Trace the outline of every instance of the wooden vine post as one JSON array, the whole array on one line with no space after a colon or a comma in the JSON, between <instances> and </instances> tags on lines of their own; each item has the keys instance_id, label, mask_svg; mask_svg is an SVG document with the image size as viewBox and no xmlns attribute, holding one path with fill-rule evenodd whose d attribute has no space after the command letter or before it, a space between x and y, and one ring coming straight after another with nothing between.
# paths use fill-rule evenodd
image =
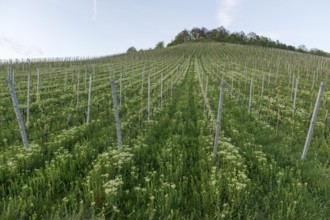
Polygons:
<instances>
[{"instance_id":1,"label":"wooden vine post","mask_svg":"<svg viewBox=\"0 0 330 220\"><path fill-rule=\"evenodd\" d=\"M121 107L122 103L122 73L120 76L120 95L119 93L120 99L119 104Z\"/></svg>"},{"instance_id":2,"label":"wooden vine post","mask_svg":"<svg viewBox=\"0 0 330 220\"><path fill-rule=\"evenodd\" d=\"M205 99L207 99L208 87L208 76L206 76L206 80L205 91Z\"/></svg>"},{"instance_id":3,"label":"wooden vine post","mask_svg":"<svg viewBox=\"0 0 330 220\"><path fill-rule=\"evenodd\" d=\"M253 80L251 77L250 86L250 91L249 100L248 113L250 114L251 113L252 99L253 85Z\"/></svg>"},{"instance_id":4,"label":"wooden vine post","mask_svg":"<svg viewBox=\"0 0 330 220\"><path fill-rule=\"evenodd\" d=\"M122 148L122 139L120 125L120 120L118 111L118 107L116 91L116 84L114 79L111 79L110 82L111 87L112 91L112 95L114 108L115 122L116 123L117 137L118 146L121 150Z\"/></svg>"},{"instance_id":5,"label":"wooden vine post","mask_svg":"<svg viewBox=\"0 0 330 220\"><path fill-rule=\"evenodd\" d=\"M231 81L231 87L230 96L234 95L233 94L234 84L234 74L233 72L232 72L231 76L232 74Z\"/></svg>"},{"instance_id":6,"label":"wooden vine post","mask_svg":"<svg viewBox=\"0 0 330 220\"><path fill-rule=\"evenodd\" d=\"M150 75L148 78L148 101L147 106L148 120L148 124L150 120Z\"/></svg>"},{"instance_id":7,"label":"wooden vine post","mask_svg":"<svg viewBox=\"0 0 330 220\"><path fill-rule=\"evenodd\" d=\"M321 82L317 98L314 109L311 121L305 144L301 159L304 160L306 159L307 154L311 141L314 129L316 123L317 117L318 112L322 98L325 86L326 85L322 82Z\"/></svg>"},{"instance_id":8,"label":"wooden vine post","mask_svg":"<svg viewBox=\"0 0 330 220\"><path fill-rule=\"evenodd\" d=\"M11 96L13 105L20 131L22 140L25 147L27 150L29 147L29 146L25 129L24 123L23 123L20 111L17 96L14 87L13 82L11 78L8 78L6 81L9 87L9 89Z\"/></svg>"},{"instance_id":9,"label":"wooden vine post","mask_svg":"<svg viewBox=\"0 0 330 220\"><path fill-rule=\"evenodd\" d=\"M37 93L39 93L40 79L40 75L39 66L37 69Z\"/></svg>"},{"instance_id":10,"label":"wooden vine post","mask_svg":"<svg viewBox=\"0 0 330 220\"><path fill-rule=\"evenodd\" d=\"M28 74L27 90L27 109L26 122L26 126L29 127L29 122L30 124L29 120L30 112L30 74Z\"/></svg>"},{"instance_id":11,"label":"wooden vine post","mask_svg":"<svg viewBox=\"0 0 330 220\"><path fill-rule=\"evenodd\" d=\"M144 86L144 77L145 67L144 65L144 70L143 68L141 79L142 77L141 82L142 82L141 85L141 92L142 90L141 94L143 94Z\"/></svg>"},{"instance_id":12,"label":"wooden vine post","mask_svg":"<svg viewBox=\"0 0 330 220\"><path fill-rule=\"evenodd\" d=\"M64 82L64 90L66 90L67 84L68 72L66 67L66 72Z\"/></svg>"},{"instance_id":13,"label":"wooden vine post","mask_svg":"<svg viewBox=\"0 0 330 220\"><path fill-rule=\"evenodd\" d=\"M76 105L76 109L78 109L79 103L79 94L80 90L79 92L80 84L80 73L78 70L77 81L77 94Z\"/></svg>"},{"instance_id":14,"label":"wooden vine post","mask_svg":"<svg viewBox=\"0 0 330 220\"><path fill-rule=\"evenodd\" d=\"M90 118L90 106L91 100L92 84L92 75L90 75L89 86L88 100L87 113L87 118L86 123L89 124Z\"/></svg>"},{"instance_id":15,"label":"wooden vine post","mask_svg":"<svg viewBox=\"0 0 330 220\"><path fill-rule=\"evenodd\" d=\"M296 82L295 87L294 94L293 107L292 118L294 118L296 111L296 101L298 89L299 79L300 78L296 78Z\"/></svg>"},{"instance_id":16,"label":"wooden vine post","mask_svg":"<svg viewBox=\"0 0 330 220\"><path fill-rule=\"evenodd\" d=\"M160 102L162 108L163 102L163 74L161 74L160 85L161 83L160 94Z\"/></svg>"},{"instance_id":17,"label":"wooden vine post","mask_svg":"<svg viewBox=\"0 0 330 220\"><path fill-rule=\"evenodd\" d=\"M261 99L263 97L264 91L264 72L262 75L262 81L261 94Z\"/></svg>"},{"instance_id":18,"label":"wooden vine post","mask_svg":"<svg viewBox=\"0 0 330 220\"><path fill-rule=\"evenodd\" d=\"M214 140L214 149L213 151L216 158L217 158L218 150L218 145L219 135L221 127L221 123L222 109L224 95L225 83L226 85L225 81L221 81L220 89L220 93L218 109L217 119L216 124L216 128Z\"/></svg>"}]
</instances>

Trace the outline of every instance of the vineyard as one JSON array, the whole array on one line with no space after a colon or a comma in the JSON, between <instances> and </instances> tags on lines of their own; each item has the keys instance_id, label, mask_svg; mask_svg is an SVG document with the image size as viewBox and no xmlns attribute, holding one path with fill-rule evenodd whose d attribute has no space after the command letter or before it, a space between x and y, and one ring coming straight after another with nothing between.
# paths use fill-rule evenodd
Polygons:
<instances>
[{"instance_id":1,"label":"vineyard","mask_svg":"<svg viewBox=\"0 0 330 220\"><path fill-rule=\"evenodd\" d=\"M129 53L113 56L89 59L63 59L4 62L0 64L0 219L327 219L330 215L330 63L330 58L276 49L221 43L188 43L163 49ZM320 87L324 89L319 108L306 158L302 156ZM26 143L22 139L20 126L13 105L11 86L16 94L23 128L26 134ZM115 86L110 84L111 79L115 81Z\"/></svg>"}]
</instances>

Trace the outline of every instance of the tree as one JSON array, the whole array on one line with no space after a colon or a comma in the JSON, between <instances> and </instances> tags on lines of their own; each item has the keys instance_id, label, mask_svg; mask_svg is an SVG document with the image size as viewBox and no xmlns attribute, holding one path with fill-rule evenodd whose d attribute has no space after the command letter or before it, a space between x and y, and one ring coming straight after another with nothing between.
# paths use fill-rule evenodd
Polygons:
<instances>
[{"instance_id":1,"label":"tree","mask_svg":"<svg viewBox=\"0 0 330 220\"><path fill-rule=\"evenodd\" d=\"M207 29L203 27L202 29L196 27L194 28L190 31L193 41L194 40L199 40L205 38L208 32L208 30Z\"/></svg>"},{"instance_id":2,"label":"tree","mask_svg":"<svg viewBox=\"0 0 330 220\"><path fill-rule=\"evenodd\" d=\"M316 48L312 48L311 50L310 48L310 53L313 54L321 56L328 56L330 55L326 52Z\"/></svg>"},{"instance_id":3,"label":"tree","mask_svg":"<svg viewBox=\"0 0 330 220\"><path fill-rule=\"evenodd\" d=\"M249 43L251 43L252 44L261 40L259 36L255 33L254 32L250 32L247 36L247 37L249 41ZM263 40L265 40L264 38Z\"/></svg>"},{"instance_id":4,"label":"tree","mask_svg":"<svg viewBox=\"0 0 330 220\"><path fill-rule=\"evenodd\" d=\"M132 46L133 47L128 48L127 53L137 52L136 48Z\"/></svg>"},{"instance_id":5,"label":"tree","mask_svg":"<svg viewBox=\"0 0 330 220\"><path fill-rule=\"evenodd\" d=\"M168 47L189 42L196 42L207 41L207 42L211 41L232 43L239 44L247 44L256 46L260 46L295 51L323 56L327 56L330 57L330 53L314 48L309 51L305 45L301 45L297 48L291 45L287 45L278 41L272 40L271 38L259 35L253 32L246 35L243 31L239 32L229 33L231 32L222 26L215 29L209 30L204 27L200 28L195 27L190 30L184 30L177 35L174 40L170 42L167 46Z\"/></svg>"},{"instance_id":6,"label":"tree","mask_svg":"<svg viewBox=\"0 0 330 220\"><path fill-rule=\"evenodd\" d=\"M164 43L165 42L161 41L156 44L155 49L163 49L164 47Z\"/></svg>"},{"instance_id":7,"label":"tree","mask_svg":"<svg viewBox=\"0 0 330 220\"><path fill-rule=\"evenodd\" d=\"M209 32L209 30L207 28L203 27L202 26L201 32L202 30L202 35L203 37L207 37L207 36Z\"/></svg>"},{"instance_id":8,"label":"tree","mask_svg":"<svg viewBox=\"0 0 330 220\"><path fill-rule=\"evenodd\" d=\"M185 43L190 40L191 40L191 38L190 33L186 30L181 31L178 35L177 33L177 35L174 40L175 41L173 41L169 44L168 45L168 46L172 46L180 44Z\"/></svg>"},{"instance_id":9,"label":"tree","mask_svg":"<svg viewBox=\"0 0 330 220\"><path fill-rule=\"evenodd\" d=\"M301 52L307 52L308 50L306 46L304 45L299 45L298 47L298 51Z\"/></svg>"},{"instance_id":10,"label":"tree","mask_svg":"<svg viewBox=\"0 0 330 220\"><path fill-rule=\"evenodd\" d=\"M230 33L225 27L222 26L216 29L219 34L218 36L218 40L221 41L227 41L225 40L229 37Z\"/></svg>"}]
</instances>

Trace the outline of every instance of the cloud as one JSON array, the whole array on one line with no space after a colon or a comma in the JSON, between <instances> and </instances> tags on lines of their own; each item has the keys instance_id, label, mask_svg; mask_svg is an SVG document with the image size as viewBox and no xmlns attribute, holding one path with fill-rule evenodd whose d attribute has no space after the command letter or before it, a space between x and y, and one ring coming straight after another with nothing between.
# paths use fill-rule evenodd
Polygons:
<instances>
[{"instance_id":1,"label":"cloud","mask_svg":"<svg viewBox=\"0 0 330 220\"><path fill-rule=\"evenodd\" d=\"M9 53L14 54L18 56L28 57L35 56L39 56L43 55L43 51L40 48L29 45L24 44L18 41L13 38L5 36L0 36L0 50L4 51L8 51Z\"/></svg>"},{"instance_id":2,"label":"cloud","mask_svg":"<svg viewBox=\"0 0 330 220\"><path fill-rule=\"evenodd\" d=\"M218 0L218 5L217 19L220 25L227 27L232 23L233 19L232 12L233 8L234 8L239 4L239 0Z\"/></svg>"},{"instance_id":3,"label":"cloud","mask_svg":"<svg viewBox=\"0 0 330 220\"><path fill-rule=\"evenodd\" d=\"M93 0L93 16L92 20L95 21L96 21L97 13L97 0Z\"/></svg>"}]
</instances>

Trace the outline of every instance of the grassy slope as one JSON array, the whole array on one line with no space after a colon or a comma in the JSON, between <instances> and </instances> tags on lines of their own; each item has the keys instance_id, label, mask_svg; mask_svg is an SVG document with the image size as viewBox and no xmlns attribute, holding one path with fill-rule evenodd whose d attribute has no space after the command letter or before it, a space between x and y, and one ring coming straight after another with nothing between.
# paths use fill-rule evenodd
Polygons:
<instances>
[{"instance_id":1,"label":"grassy slope","mask_svg":"<svg viewBox=\"0 0 330 220\"><path fill-rule=\"evenodd\" d=\"M36 74L32 75L32 90L31 125L28 132L33 148L31 155L22 156L25 152L13 146L20 143L19 135L15 130L16 123L12 119L12 109L4 81L5 75L1 75L1 114L5 120L1 124L2 151L1 174L1 217L5 219L34 217L39 218L91 218L95 217L116 218L218 218L241 219L251 218L264 219L325 219L330 216L329 155L329 118L330 102L328 89L325 93L307 161L302 164L300 156L308 128L310 116L320 81L329 81L328 73L330 65L329 59L285 51L236 45L213 43L196 43L177 46L162 50L135 54L94 61L95 67L92 102L92 121L90 126L84 126L87 91L84 70L90 71L91 63L76 62L73 69L68 63L41 63L41 94L35 92ZM123 152L116 150L111 97L108 85L109 66L118 81L123 78L123 104L120 109L124 142L127 147ZM225 97L218 167L212 155L214 122L219 98L219 83L222 78L227 82ZM15 83L20 103L26 102L26 74L35 70L36 66L15 65ZM147 79L149 75L152 83L152 121L148 127L146 120ZM292 116L292 82L299 76L299 85L296 114ZM252 78L253 84L252 114L247 113L250 82ZM161 74L164 80L164 105L160 106L159 98ZM76 107L78 71L80 75L80 104ZM49 141L44 133L48 127ZM206 79L208 84L206 96Z\"/></svg>"}]
</instances>

